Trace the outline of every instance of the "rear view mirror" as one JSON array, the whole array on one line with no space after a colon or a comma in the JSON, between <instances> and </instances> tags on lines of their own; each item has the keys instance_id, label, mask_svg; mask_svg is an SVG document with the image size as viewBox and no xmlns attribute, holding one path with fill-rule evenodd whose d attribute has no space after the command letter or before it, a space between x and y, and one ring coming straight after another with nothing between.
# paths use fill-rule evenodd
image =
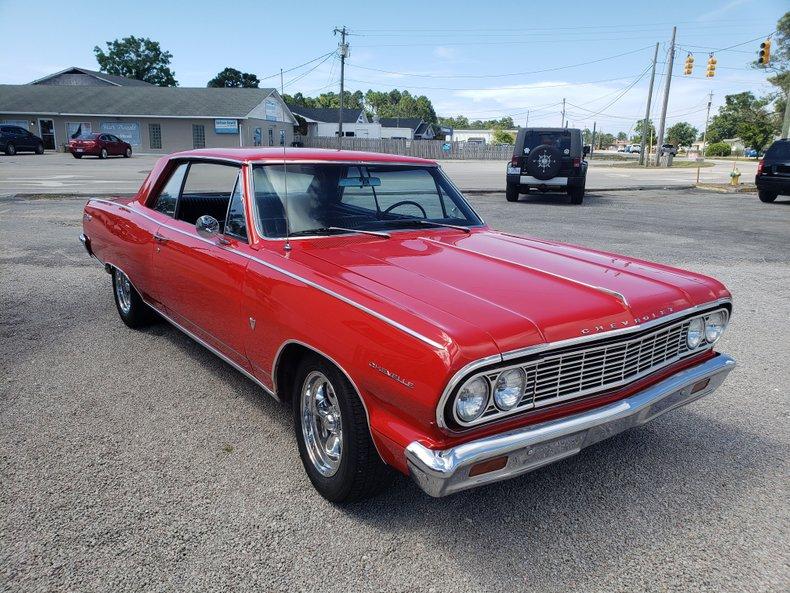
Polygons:
<instances>
[{"instance_id":1,"label":"rear view mirror","mask_svg":"<svg viewBox=\"0 0 790 593\"><path fill-rule=\"evenodd\" d=\"M356 188L373 187L377 187L381 185L381 180L377 177L348 177L340 180L339 185L341 187L352 187Z\"/></svg>"},{"instance_id":2,"label":"rear view mirror","mask_svg":"<svg viewBox=\"0 0 790 593\"><path fill-rule=\"evenodd\" d=\"M590 154L591 150L591 146L589 145L585 145L583 148L583 155L586 156Z\"/></svg>"}]
</instances>

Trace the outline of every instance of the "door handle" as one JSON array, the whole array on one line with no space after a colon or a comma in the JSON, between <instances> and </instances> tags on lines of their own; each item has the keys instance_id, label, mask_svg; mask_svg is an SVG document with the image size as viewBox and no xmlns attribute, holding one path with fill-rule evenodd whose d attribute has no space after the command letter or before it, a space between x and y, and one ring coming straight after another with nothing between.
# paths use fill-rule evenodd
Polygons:
<instances>
[{"instance_id":1,"label":"door handle","mask_svg":"<svg viewBox=\"0 0 790 593\"><path fill-rule=\"evenodd\" d=\"M153 237L154 241L161 244L168 242L167 238L157 233L153 235Z\"/></svg>"}]
</instances>

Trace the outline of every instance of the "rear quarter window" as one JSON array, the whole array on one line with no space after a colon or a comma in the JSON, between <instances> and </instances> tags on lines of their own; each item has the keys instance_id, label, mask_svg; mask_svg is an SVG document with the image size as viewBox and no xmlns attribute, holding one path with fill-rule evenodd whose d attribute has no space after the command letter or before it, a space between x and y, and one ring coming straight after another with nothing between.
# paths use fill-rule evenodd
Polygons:
<instances>
[{"instance_id":1,"label":"rear quarter window","mask_svg":"<svg viewBox=\"0 0 790 593\"><path fill-rule=\"evenodd\" d=\"M790 142L777 142L771 146L768 150L765 155L766 158L775 159L790 160Z\"/></svg>"},{"instance_id":2,"label":"rear quarter window","mask_svg":"<svg viewBox=\"0 0 790 593\"><path fill-rule=\"evenodd\" d=\"M548 145L557 148L562 152L567 149L571 150L571 134L568 132L552 132L528 131L525 135L525 139L523 149L531 150L542 145Z\"/></svg>"}]
</instances>

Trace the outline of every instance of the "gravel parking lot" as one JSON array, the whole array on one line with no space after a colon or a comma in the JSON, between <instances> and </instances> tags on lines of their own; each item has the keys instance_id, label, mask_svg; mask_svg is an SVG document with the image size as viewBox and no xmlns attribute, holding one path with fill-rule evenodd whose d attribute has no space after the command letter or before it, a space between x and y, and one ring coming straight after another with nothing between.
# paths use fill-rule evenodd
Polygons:
<instances>
[{"instance_id":1,"label":"gravel parking lot","mask_svg":"<svg viewBox=\"0 0 790 593\"><path fill-rule=\"evenodd\" d=\"M790 200L764 205L753 195L654 190L589 194L583 207L569 206L563 198L528 198L512 205L496 193L470 197L483 217L496 228L611 250L694 269L721 278L734 293L736 315L719 348L737 358L739 366L715 395L593 447L578 456L514 480L439 500L427 497L405 478L377 499L345 508L331 506L313 491L299 463L289 413L234 370L165 323L138 333L120 323L111 297L110 278L79 246L82 199L0 199L0 365L0 591L505 591L787 591L790 587L790 554L788 389L790 376Z\"/></svg>"}]
</instances>

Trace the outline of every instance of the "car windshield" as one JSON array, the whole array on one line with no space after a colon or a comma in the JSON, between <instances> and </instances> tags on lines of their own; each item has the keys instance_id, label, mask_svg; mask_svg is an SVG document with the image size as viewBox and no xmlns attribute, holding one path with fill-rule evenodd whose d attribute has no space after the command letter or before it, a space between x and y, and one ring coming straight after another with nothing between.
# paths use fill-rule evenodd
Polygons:
<instances>
[{"instance_id":1,"label":"car windshield","mask_svg":"<svg viewBox=\"0 0 790 593\"><path fill-rule=\"evenodd\" d=\"M466 227L483 224L462 196L437 167L360 164L288 164L286 170L283 164L255 165L253 173L256 218L263 236L274 238L286 237L285 199L287 190L288 224L291 236L334 233L351 230L366 231L383 231L446 224Z\"/></svg>"},{"instance_id":2,"label":"car windshield","mask_svg":"<svg viewBox=\"0 0 790 593\"><path fill-rule=\"evenodd\" d=\"M571 136L569 132L529 131L525 135L525 141L524 148L531 150L542 145L548 145L557 148L562 151L571 149Z\"/></svg>"}]
</instances>

